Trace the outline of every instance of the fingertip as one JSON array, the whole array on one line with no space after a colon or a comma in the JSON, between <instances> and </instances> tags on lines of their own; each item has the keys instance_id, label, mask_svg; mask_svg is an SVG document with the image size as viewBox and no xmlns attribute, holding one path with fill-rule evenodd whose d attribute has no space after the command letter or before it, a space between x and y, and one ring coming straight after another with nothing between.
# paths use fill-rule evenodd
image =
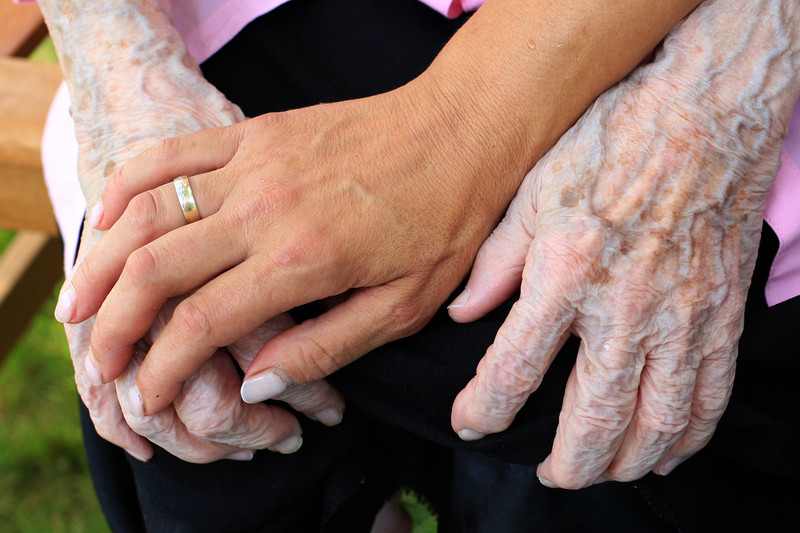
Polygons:
<instances>
[{"instance_id":1,"label":"fingertip","mask_svg":"<svg viewBox=\"0 0 800 533\"><path fill-rule=\"evenodd\" d=\"M55 308L54 315L57 321L64 324L72 323L74 319L77 306L77 298L76 291L71 282L68 281L62 289L62 290Z\"/></svg>"},{"instance_id":2,"label":"fingertip","mask_svg":"<svg viewBox=\"0 0 800 533\"><path fill-rule=\"evenodd\" d=\"M159 412L171 404L180 392L184 382L174 383L162 383L162 380L156 379L149 372L147 362L147 357L139 369L135 383L129 392L129 399L131 406L131 411L138 410L141 414L136 416L151 416Z\"/></svg>"},{"instance_id":3,"label":"fingertip","mask_svg":"<svg viewBox=\"0 0 800 533\"><path fill-rule=\"evenodd\" d=\"M541 476L538 476L539 483L548 488L554 489L558 489L559 488L556 484L545 478Z\"/></svg>"},{"instance_id":4,"label":"fingertip","mask_svg":"<svg viewBox=\"0 0 800 533\"><path fill-rule=\"evenodd\" d=\"M457 433L464 429L468 429L469 424L467 420L468 418L465 412L470 404L469 400L472 396L472 392L475 386L477 378L473 377L471 381L461 390L454 400L451 412L451 428Z\"/></svg>"},{"instance_id":5,"label":"fingertip","mask_svg":"<svg viewBox=\"0 0 800 533\"><path fill-rule=\"evenodd\" d=\"M453 429L463 441L470 442L482 439L489 434L497 433L506 429L511 422L504 419L495 419L476 406L473 392L477 384L477 378L475 378L461 391L454 402L451 414L451 425Z\"/></svg>"},{"instance_id":6,"label":"fingertip","mask_svg":"<svg viewBox=\"0 0 800 533\"><path fill-rule=\"evenodd\" d=\"M312 415L316 420L325 425L329 427L335 426L342 422L343 416L343 410L335 408L329 408L321 411Z\"/></svg>"},{"instance_id":7,"label":"fingertip","mask_svg":"<svg viewBox=\"0 0 800 533\"><path fill-rule=\"evenodd\" d=\"M132 415L139 418L145 415L143 398L138 386L135 382L134 385L129 389L128 398L129 408Z\"/></svg>"},{"instance_id":8,"label":"fingertip","mask_svg":"<svg viewBox=\"0 0 800 533\"><path fill-rule=\"evenodd\" d=\"M285 439L274 446L267 448L271 451L277 452L283 454L291 454L297 452L301 447L303 443L303 438L299 435L294 435Z\"/></svg>"},{"instance_id":9,"label":"fingertip","mask_svg":"<svg viewBox=\"0 0 800 533\"><path fill-rule=\"evenodd\" d=\"M660 476L667 476L686 460L686 458L678 456L674 457L666 458L659 463L654 469L653 467L653 473Z\"/></svg>"},{"instance_id":10,"label":"fingertip","mask_svg":"<svg viewBox=\"0 0 800 533\"><path fill-rule=\"evenodd\" d=\"M227 456L227 459L236 461L240 461L244 462L251 461L254 457L254 452L250 450L239 450Z\"/></svg>"},{"instance_id":11,"label":"fingertip","mask_svg":"<svg viewBox=\"0 0 800 533\"><path fill-rule=\"evenodd\" d=\"M268 400L278 396L286 390L289 384L289 380L279 374L275 368L269 368L251 377L245 379L240 390L240 394L243 401L249 404L253 404Z\"/></svg>"},{"instance_id":12,"label":"fingertip","mask_svg":"<svg viewBox=\"0 0 800 533\"><path fill-rule=\"evenodd\" d=\"M102 385L103 383L102 373L99 365L90 347L84 361L84 368L87 376L91 384L96 387Z\"/></svg>"},{"instance_id":13,"label":"fingertip","mask_svg":"<svg viewBox=\"0 0 800 533\"><path fill-rule=\"evenodd\" d=\"M453 301L447 308L450 312L464 307L468 302L471 290L468 285Z\"/></svg>"},{"instance_id":14,"label":"fingertip","mask_svg":"<svg viewBox=\"0 0 800 533\"><path fill-rule=\"evenodd\" d=\"M457 432L457 433L462 440L467 442L479 440L485 437L487 435L468 429L463 429Z\"/></svg>"},{"instance_id":15,"label":"fingertip","mask_svg":"<svg viewBox=\"0 0 800 533\"><path fill-rule=\"evenodd\" d=\"M96 229L101 230L106 229L102 225L103 220L104 216L104 207L103 202L101 199L91 210L88 218L88 222L90 226Z\"/></svg>"},{"instance_id":16,"label":"fingertip","mask_svg":"<svg viewBox=\"0 0 800 533\"><path fill-rule=\"evenodd\" d=\"M537 466L537 476L546 477L544 478L551 479L552 477L552 452Z\"/></svg>"},{"instance_id":17,"label":"fingertip","mask_svg":"<svg viewBox=\"0 0 800 533\"><path fill-rule=\"evenodd\" d=\"M151 446L147 453L142 453L142 451L126 450L128 454L137 460L144 463L148 462L153 456L153 451Z\"/></svg>"}]
</instances>

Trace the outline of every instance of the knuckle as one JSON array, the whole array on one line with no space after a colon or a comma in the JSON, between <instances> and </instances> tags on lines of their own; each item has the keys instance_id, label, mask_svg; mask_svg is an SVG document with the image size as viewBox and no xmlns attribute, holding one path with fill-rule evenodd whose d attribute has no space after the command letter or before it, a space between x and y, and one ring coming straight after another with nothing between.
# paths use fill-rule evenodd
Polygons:
<instances>
[{"instance_id":1,"label":"knuckle","mask_svg":"<svg viewBox=\"0 0 800 533\"><path fill-rule=\"evenodd\" d=\"M169 137L160 140L147 152L154 163L162 163L167 162L174 158L178 154L180 147L180 137Z\"/></svg>"},{"instance_id":2,"label":"knuckle","mask_svg":"<svg viewBox=\"0 0 800 533\"><path fill-rule=\"evenodd\" d=\"M153 279L157 273L158 263L154 253L150 246L145 246L134 251L127 259L124 269L124 273L127 279L140 283Z\"/></svg>"},{"instance_id":3,"label":"knuckle","mask_svg":"<svg viewBox=\"0 0 800 533\"><path fill-rule=\"evenodd\" d=\"M316 257L325 258L331 255L323 251L326 247L321 237L317 234L306 232L301 232L278 247L273 258L277 267L285 267L301 265L311 263Z\"/></svg>"},{"instance_id":4,"label":"knuckle","mask_svg":"<svg viewBox=\"0 0 800 533\"><path fill-rule=\"evenodd\" d=\"M299 192L295 186L285 183L264 182L262 186L253 192L237 211L235 216L238 222L245 227L252 225L253 221L262 219L265 215L272 216L285 210L296 203L299 196Z\"/></svg>"},{"instance_id":5,"label":"knuckle","mask_svg":"<svg viewBox=\"0 0 800 533\"><path fill-rule=\"evenodd\" d=\"M576 408L575 416L579 421L575 430L578 434L574 440L583 448L587 450L593 450L605 452L608 448L610 443L614 443L623 433L627 427L628 423L627 417L620 416L614 408L602 407L594 407L592 408Z\"/></svg>"},{"instance_id":6,"label":"knuckle","mask_svg":"<svg viewBox=\"0 0 800 533\"><path fill-rule=\"evenodd\" d=\"M155 194L152 189L138 194L131 199L123 215L124 222L128 225L135 231L149 234L156 221L158 205L157 199Z\"/></svg>"},{"instance_id":7,"label":"knuckle","mask_svg":"<svg viewBox=\"0 0 800 533\"><path fill-rule=\"evenodd\" d=\"M280 129L284 127L286 123L286 114L278 112L276 113L267 113L254 118L243 123L244 132L245 136L261 134L265 130L276 129Z\"/></svg>"},{"instance_id":8,"label":"knuckle","mask_svg":"<svg viewBox=\"0 0 800 533\"><path fill-rule=\"evenodd\" d=\"M233 425L232 419L227 412L218 410L205 410L188 418L183 421L188 431L192 434L202 439L209 440L219 440L228 437L231 433Z\"/></svg>"},{"instance_id":9,"label":"knuckle","mask_svg":"<svg viewBox=\"0 0 800 533\"><path fill-rule=\"evenodd\" d=\"M149 421L148 417L137 417L130 415L126 415L125 420L129 427L137 434L147 437L154 437L159 433L155 429L154 425Z\"/></svg>"},{"instance_id":10,"label":"knuckle","mask_svg":"<svg viewBox=\"0 0 800 533\"><path fill-rule=\"evenodd\" d=\"M430 318L429 314L424 311L417 303L402 303L397 305L392 306L388 313L387 320L390 325L395 332L397 337L406 337L414 334L418 332L426 325Z\"/></svg>"},{"instance_id":11,"label":"knuckle","mask_svg":"<svg viewBox=\"0 0 800 533\"><path fill-rule=\"evenodd\" d=\"M92 331L91 344L95 357L102 363L107 362L107 351L117 345L117 339L119 332L116 327L117 321L112 319L110 320L104 320L102 315L100 319L96 320Z\"/></svg>"},{"instance_id":12,"label":"knuckle","mask_svg":"<svg viewBox=\"0 0 800 533\"><path fill-rule=\"evenodd\" d=\"M682 409L677 411L663 410L659 412L652 412L640 413L639 418L639 422L648 432L657 434L663 436L663 438L670 439L684 432L688 424L689 418L689 413Z\"/></svg>"},{"instance_id":13,"label":"knuckle","mask_svg":"<svg viewBox=\"0 0 800 533\"><path fill-rule=\"evenodd\" d=\"M317 380L288 388L280 399L300 411L314 413L331 404L338 404L335 391L323 380Z\"/></svg>"},{"instance_id":14,"label":"knuckle","mask_svg":"<svg viewBox=\"0 0 800 533\"><path fill-rule=\"evenodd\" d=\"M307 339L311 345L309 346L301 344L297 346L296 358L300 365L297 376L291 376L300 384L308 383L318 376L327 376L343 366L339 359L339 354L332 351L325 344L321 343L309 336Z\"/></svg>"},{"instance_id":15,"label":"knuckle","mask_svg":"<svg viewBox=\"0 0 800 533\"><path fill-rule=\"evenodd\" d=\"M207 336L212 327L212 320L206 308L198 302L196 297L192 297L180 303L175 310L172 319L182 334L190 336L187 338L203 338Z\"/></svg>"},{"instance_id":16,"label":"knuckle","mask_svg":"<svg viewBox=\"0 0 800 533\"><path fill-rule=\"evenodd\" d=\"M95 267L93 260L84 260L75 271L75 273L71 281L74 286L78 288L85 287L96 287L100 286L99 280L100 279L94 269Z\"/></svg>"},{"instance_id":17,"label":"knuckle","mask_svg":"<svg viewBox=\"0 0 800 533\"><path fill-rule=\"evenodd\" d=\"M507 394L518 395L528 393L535 389L537 382L531 369L530 363L525 359L524 355L518 352L504 352L495 362L490 368L489 380L495 389Z\"/></svg>"}]
</instances>

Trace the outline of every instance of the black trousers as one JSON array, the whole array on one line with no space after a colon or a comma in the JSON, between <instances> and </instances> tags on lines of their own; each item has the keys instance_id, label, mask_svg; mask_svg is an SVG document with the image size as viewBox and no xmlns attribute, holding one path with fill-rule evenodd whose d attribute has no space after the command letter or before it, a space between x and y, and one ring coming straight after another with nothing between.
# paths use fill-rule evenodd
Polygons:
<instances>
[{"instance_id":1,"label":"black trousers","mask_svg":"<svg viewBox=\"0 0 800 533\"><path fill-rule=\"evenodd\" d=\"M368 531L377 508L399 485L413 486L437 508L441 531L469 532L586 531L789 531L785 520L800 498L800 461L793 448L800 435L799 397L796 382L800 367L800 297L768 309L762 292L778 242L767 227L748 304L734 396L710 446L665 478L650 475L635 484L608 483L580 491L549 490L539 486L534 466L546 456L552 443L565 384L577 350L576 338L566 344L541 385L508 431L471 443L462 442L450 429L449 418L453 398L470 379L516 297L474 324L451 323L443 308L422 332L379 349L330 377L330 381L349 399L343 424L331 429L303 419L304 447L289 457L262 451L249 463L225 461L208 465L185 464L159 449L149 462L142 465L96 435L83 408L84 433L93 478L104 511L114 531ZM414 0L294 0L250 24L231 42L201 66L205 76L250 116L379 93L398 87L421 73L466 18L450 21ZM314 311L309 308L295 310L298 320Z\"/></svg>"}]
</instances>

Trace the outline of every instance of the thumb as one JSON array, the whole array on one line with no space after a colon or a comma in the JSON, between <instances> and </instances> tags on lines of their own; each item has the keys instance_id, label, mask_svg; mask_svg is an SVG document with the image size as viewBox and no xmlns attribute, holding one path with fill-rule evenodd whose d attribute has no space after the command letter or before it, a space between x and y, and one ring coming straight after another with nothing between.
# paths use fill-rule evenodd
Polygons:
<instances>
[{"instance_id":1,"label":"thumb","mask_svg":"<svg viewBox=\"0 0 800 533\"><path fill-rule=\"evenodd\" d=\"M402 301L403 288L388 285L356 290L347 300L319 316L305 321L278 335L264 346L247 371L241 391L242 399L248 404L282 397L289 387L323 378L377 347L398 338L410 335L422 328L432 313L410 309L397 301L397 294Z\"/></svg>"},{"instance_id":2,"label":"thumb","mask_svg":"<svg viewBox=\"0 0 800 533\"><path fill-rule=\"evenodd\" d=\"M532 242L535 211L531 202L527 200L528 196L522 189L511 205L505 217L480 248L464 291L448 307L449 315L454 321L462 323L477 320L494 309L511 296L520 287L525 260Z\"/></svg>"}]
</instances>

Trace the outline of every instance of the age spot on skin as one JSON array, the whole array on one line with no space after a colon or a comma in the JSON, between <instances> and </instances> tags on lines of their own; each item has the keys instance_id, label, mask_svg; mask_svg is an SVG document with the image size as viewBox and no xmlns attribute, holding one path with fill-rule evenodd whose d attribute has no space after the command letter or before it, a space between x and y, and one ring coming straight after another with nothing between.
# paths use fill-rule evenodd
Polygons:
<instances>
[{"instance_id":1,"label":"age spot on skin","mask_svg":"<svg viewBox=\"0 0 800 533\"><path fill-rule=\"evenodd\" d=\"M560 203L561 207L568 208L572 208L576 206L580 198L580 195L577 189L573 187L566 187L561 191Z\"/></svg>"},{"instance_id":2,"label":"age spot on skin","mask_svg":"<svg viewBox=\"0 0 800 533\"><path fill-rule=\"evenodd\" d=\"M106 164L104 170L104 177L108 178L110 176L114 173L116 166L116 164L114 160L109 160Z\"/></svg>"}]
</instances>

